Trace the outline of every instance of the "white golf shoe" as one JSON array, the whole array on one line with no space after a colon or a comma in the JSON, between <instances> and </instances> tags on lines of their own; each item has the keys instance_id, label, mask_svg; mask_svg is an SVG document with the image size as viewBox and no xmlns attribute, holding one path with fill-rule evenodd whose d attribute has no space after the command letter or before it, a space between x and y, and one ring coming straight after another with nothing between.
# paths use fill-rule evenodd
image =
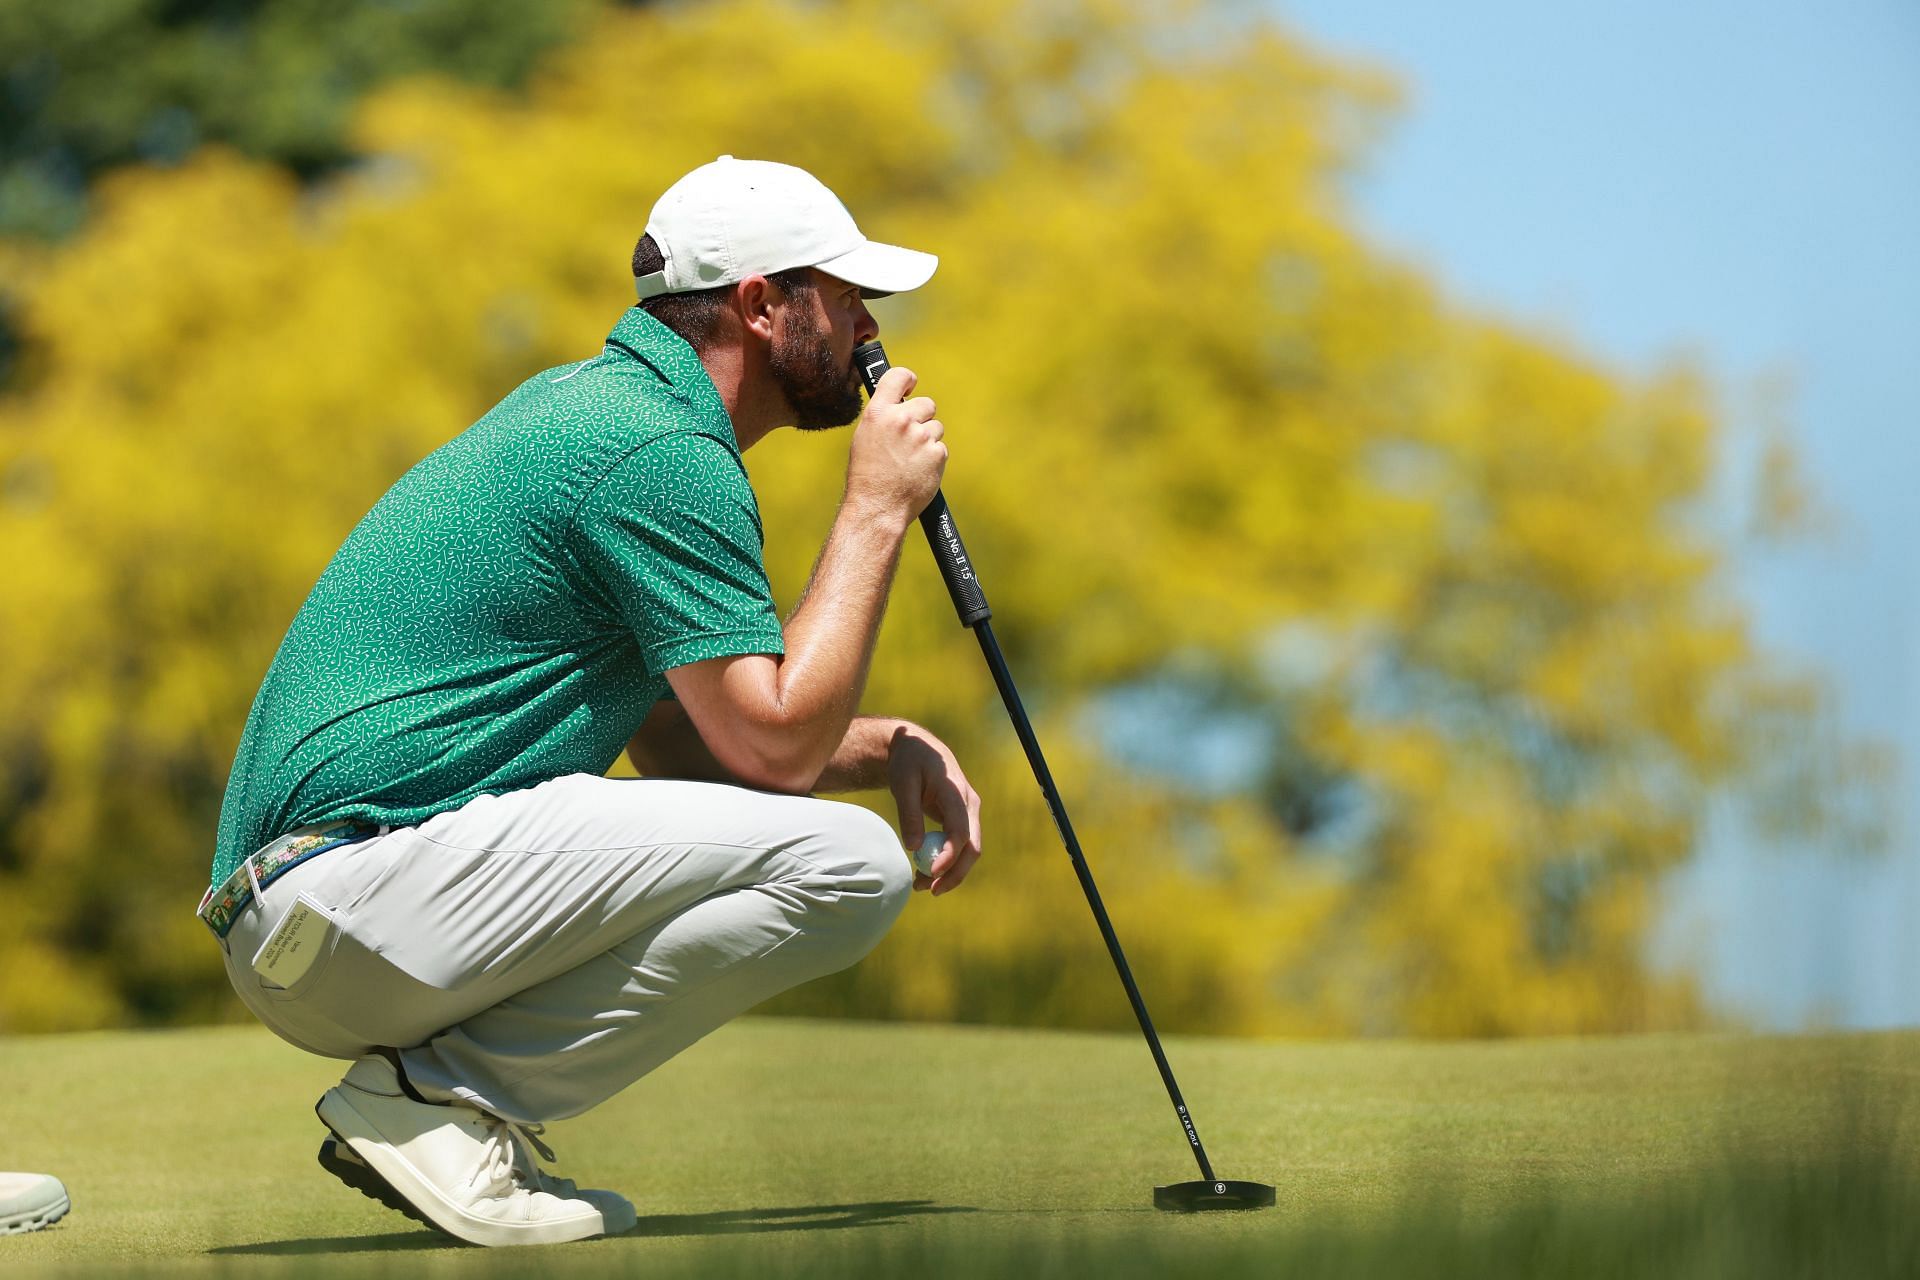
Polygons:
<instances>
[{"instance_id":1,"label":"white golf shoe","mask_svg":"<svg viewBox=\"0 0 1920 1280\"><path fill-rule=\"evenodd\" d=\"M66 1189L59 1179L49 1175L32 1173L0 1172L0 1234L11 1234L35 1230L54 1224L70 1210L70 1200Z\"/></svg>"},{"instance_id":2,"label":"white golf shoe","mask_svg":"<svg viewBox=\"0 0 1920 1280\"><path fill-rule=\"evenodd\" d=\"M349 1187L430 1228L438 1230L438 1226L398 1194L354 1152L353 1148L329 1133L320 1146L316 1159L322 1168ZM632 1203L618 1193L610 1190L577 1187L571 1179L553 1177L540 1168L529 1151L522 1151L522 1158L516 1158L516 1169L533 1189L545 1191L561 1199L582 1199L600 1208L612 1234L616 1224L637 1222L637 1215ZM544 1132L539 1126L525 1126L530 1135Z\"/></svg>"},{"instance_id":3,"label":"white golf shoe","mask_svg":"<svg viewBox=\"0 0 1920 1280\"><path fill-rule=\"evenodd\" d=\"M393 1066L385 1057L369 1056L356 1062L339 1085L327 1091L316 1106L317 1113L351 1152L426 1220L455 1237L483 1246L555 1243L630 1230L636 1221L632 1205L609 1192L591 1201L567 1182L521 1167L521 1145L529 1140L524 1128L465 1105L422 1103L406 1096Z\"/></svg>"}]
</instances>

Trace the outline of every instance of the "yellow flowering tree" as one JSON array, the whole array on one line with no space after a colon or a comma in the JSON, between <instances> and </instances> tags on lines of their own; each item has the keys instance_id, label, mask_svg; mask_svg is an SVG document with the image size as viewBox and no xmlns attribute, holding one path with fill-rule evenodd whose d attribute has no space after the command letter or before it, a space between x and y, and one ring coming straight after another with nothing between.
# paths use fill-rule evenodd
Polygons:
<instances>
[{"instance_id":1,"label":"yellow flowering tree","mask_svg":"<svg viewBox=\"0 0 1920 1280\"><path fill-rule=\"evenodd\" d=\"M82 235L57 249L9 251L28 342L16 391L0 403L0 534L11 586L0 594L0 1027L64 1027L232 1015L215 950L194 918L224 779L251 698L286 625L337 543L392 480L533 371L592 353L630 298L626 257L659 190L722 151L805 165L841 193L871 234L943 254L931 288L877 306L895 362L914 366L951 428L947 490L1146 995L1169 1028L1254 1033L1589 1031L1683 1024L1703 1016L1688 980L1650 974L1642 953L1661 874L1690 856L1707 794L1758 774L1753 742L1779 742L1818 711L1808 686L1774 675L1720 585L1721 553L1688 523L1716 458L1709 390L1683 366L1634 382L1572 352L1463 312L1353 232L1338 187L1394 104L1392 86L1321 60L1243 9L1130 4L783 5L752 1L606 14L584 42L551 58L521 99L425 80L382 91L359 112L354 148L374 158L317 191L216 148L175 169L116 173ZM1113 1027L1129 1016L970 636L957 627L927 555L910 546L883 636L867 707L922 720L953 742L985 797L988 858L962 895L917 903L873 960L785 998L785 1010ZM782 433L749 454L777 595L795 598L838 499L845 436Z\"/></svg>"}]
</instances>

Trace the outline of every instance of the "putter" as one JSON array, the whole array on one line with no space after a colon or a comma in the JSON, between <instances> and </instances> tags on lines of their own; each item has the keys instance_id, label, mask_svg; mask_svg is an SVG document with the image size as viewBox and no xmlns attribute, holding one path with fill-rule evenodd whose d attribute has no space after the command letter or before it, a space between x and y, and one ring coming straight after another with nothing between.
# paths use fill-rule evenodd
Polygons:
<instances>
[{"instance_id":1,"label":"putter","mask_svg":"<svg viewBox=\"0 0 1920 1280\"><path fill-rule=\"evenodd\" d=\"M1198 1165L1202 1179L1154 1187L1154 1207L1174 1211L1253 1209L1275 1205L1275 1187L1253 1182L1217 1179L1121 948L1032 727L990 625L991 612L942 494L937 492L919 517L962 625L974 631L1029 762L1046 801ZM870 341L854 348L855 365L870 395L890 364L879 341Z\"/></svg>"}]
</instances>

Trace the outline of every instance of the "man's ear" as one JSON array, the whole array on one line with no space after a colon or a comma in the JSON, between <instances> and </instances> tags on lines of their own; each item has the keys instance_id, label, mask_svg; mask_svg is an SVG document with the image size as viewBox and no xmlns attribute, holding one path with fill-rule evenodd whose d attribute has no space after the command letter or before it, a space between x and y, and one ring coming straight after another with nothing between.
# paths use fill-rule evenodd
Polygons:
<instances>
[{"instance_id":1,"label":"man's ear","mask_svg":"<svg viewBox=\"0 0 1920 1280\"><path fill-rule=\"evenodd\" d=\"M776 303L783 300L778 289L763 275L750 275L736 284L733 291L734 306L745 331L754 335L762 341L771 343L774 329L773 308Z\"/></svg>"}]
</instances>

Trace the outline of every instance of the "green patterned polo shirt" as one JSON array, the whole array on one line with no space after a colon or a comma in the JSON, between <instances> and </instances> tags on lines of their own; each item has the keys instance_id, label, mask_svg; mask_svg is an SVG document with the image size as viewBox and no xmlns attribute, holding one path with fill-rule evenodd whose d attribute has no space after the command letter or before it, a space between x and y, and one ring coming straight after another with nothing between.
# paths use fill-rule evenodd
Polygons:
<instances>
[{"instance_id":1,"label":"green patterned polo shirt","mask_svg":"<svg viewBox=\"0 0 1920 1280\"><path fill-rule=\"evenodd\" d=\"M690 346L636 307L621 319L598 357L531 377L478 422L403 475L348 536L290 626L253 705L225 792L211 879L218 884L251 852L294 827L343 818L410 826L484 794L510 792L574 772L605 773L667 686L663 674L673 667L719 656L785 652L765 570L759 514L724 404Z\"/></svg>"}]
</instances>

